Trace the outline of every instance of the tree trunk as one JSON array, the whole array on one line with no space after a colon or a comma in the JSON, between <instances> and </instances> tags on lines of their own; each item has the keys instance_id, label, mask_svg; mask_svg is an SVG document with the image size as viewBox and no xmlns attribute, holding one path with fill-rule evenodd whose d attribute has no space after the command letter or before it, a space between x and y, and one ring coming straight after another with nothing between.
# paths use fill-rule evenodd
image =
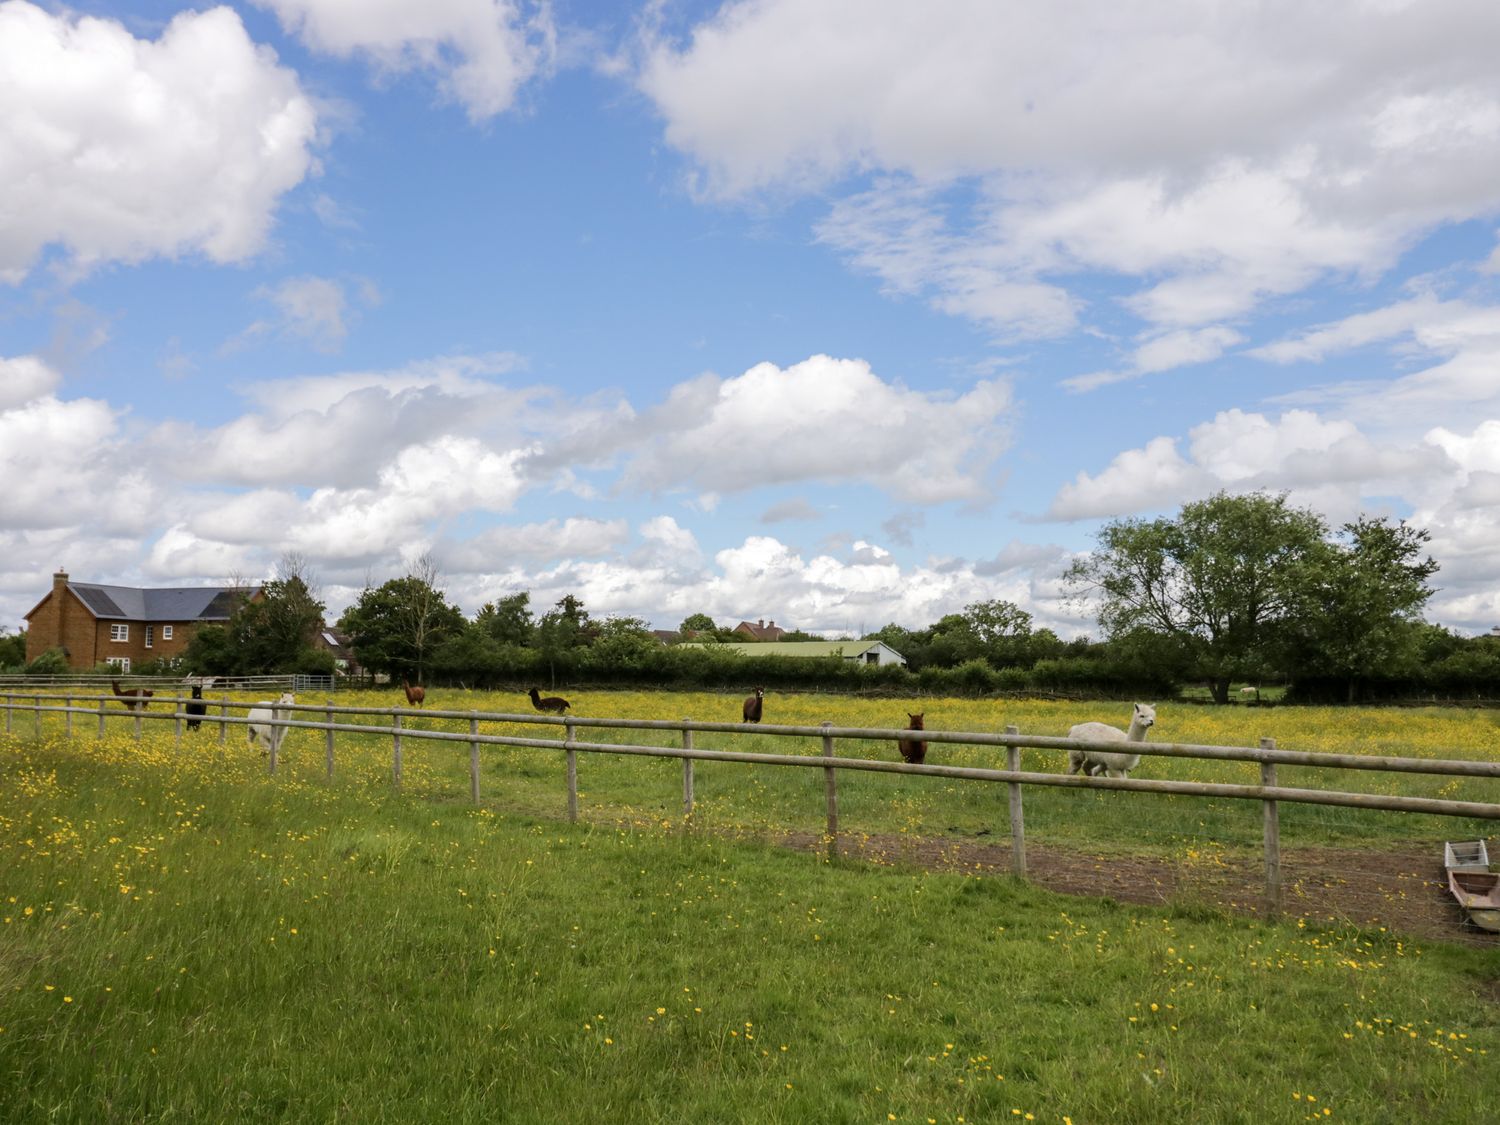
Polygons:
<instances>
[{"instance_id":1,"label":"tree trunk","mask_svg":"<svg viewBox=\"0 0 1500 1125\"><path fill-rule=\"evenodd\" d=\"M1209 683L1213 701L1219 704L1228 704L1229 698L1230 678L1215 678Z\"/></svg>"}]
</instances>

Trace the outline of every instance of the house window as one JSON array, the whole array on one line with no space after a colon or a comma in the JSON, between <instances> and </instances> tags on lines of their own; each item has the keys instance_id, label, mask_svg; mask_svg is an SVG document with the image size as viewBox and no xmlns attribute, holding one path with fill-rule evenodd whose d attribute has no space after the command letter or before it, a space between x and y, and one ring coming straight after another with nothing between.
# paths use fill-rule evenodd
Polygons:
<instances>
[{"instance_id":1,"label":"house window","mask_svg":"<svg viewBox=\"0 0 1500 1125\"><path fill-rule=\"evenodd\" d=\"M106 662L109 666L121 673L128 673L130 670L131 659L127 657L107 657Z\"/></svg>"},{"instance_id":2,"label":"house window","mask_svg":"<svg viewBox=\"0 0 1500 1125\"><path fill-rule=\"evenodd\" d=\"M164 641L168 641L173 639L173 631L174 627L171 625L163 625L161 628L161 636Z\"/></svg>"},{"instance_id":3,"label":"house window","mask_svg":"<svg viewBox=\"0 0 1500 1125\"><path fill-rule=\"evenodd\" d=\"M866 664L874 665L879 663L879 651L872 651L865 654L865 660Z\"/></svg>"},{"instance_id":4,"label":"house window","mask_svg":"<svg viewBox=\"0 0 1500 1125\"><path fill-rule=\"evenodd\" d=\"M153 647L154 639L154 626L147 624L144 628L144 647L149 649Z\"/></svg>"},{"instance_id":5,"label":"house window","mask_svg":"<svg viewBox=\"0 0 1500 1125\"><path fill-rule=\"evenodd\" d=\"M128 624L112 624L110 627L110 638L111 642L126 642L129 638L129 628Z\"/></svg>"}]
</instances>

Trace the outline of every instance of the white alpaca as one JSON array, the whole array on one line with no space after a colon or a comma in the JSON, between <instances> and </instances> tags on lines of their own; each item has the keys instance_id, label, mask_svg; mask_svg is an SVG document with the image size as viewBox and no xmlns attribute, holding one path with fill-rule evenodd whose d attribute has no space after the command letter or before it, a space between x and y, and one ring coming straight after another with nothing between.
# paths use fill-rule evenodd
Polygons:
<instances>
[{"instance_id":1,"label":"white alpaca","mask_svg":"<svg viewBox=\"0 0 1500 1125\"><path fill-rule=\"evenodd\" d=\"M251 723L247 728L249 741L252 746L259 745L263 747L263 752L278 751L287 732L287 727L272 724L285 721L289 713L282 708L296 703L292 692L285 692L274 702L262 701L246 714Z\"/></svg>"},{"instance_id":2,"label":"white alpaca","mask_svg":"<svg viewBox=\"0 0 1500 1125\"><path fill-rule=\"evenodd\" d=\"M1117 741L1140 742L1145 740L1147 730L1154 724L1155 712L1151 705L1135 703L1128 733L1117 728L1100 722L1089 722L1071 726L1069 738L1097 741ZM1140 755L1076 749L1069 751L1069 773L1076 773L1081 769L1091 777L1102 773L1112 777L1124 778L1139 764Z\"/></svg>"}]
</instances>

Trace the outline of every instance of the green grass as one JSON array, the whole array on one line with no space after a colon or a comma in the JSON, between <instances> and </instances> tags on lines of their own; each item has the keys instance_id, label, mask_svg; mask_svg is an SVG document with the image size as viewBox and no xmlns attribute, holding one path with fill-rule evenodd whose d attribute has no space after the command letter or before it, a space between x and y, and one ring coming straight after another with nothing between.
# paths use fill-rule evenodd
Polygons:
<instances>
[{"instance_id":1,"label":"green grass","mask_svg":"<svg viewBox=\"0 0 1500 1125\"><path fill-rule=\"evenodd\" d=\"M564 824L558 755L498 751L485 767L485 807L468 805L465 749L434 753L409 744L405 790L392 792L385 739L343 754L337 780L324 781L318 736L295 735L279 778L264 776L264 759L208 738L176 750L165 728L136 743L124 723L97 741L91 730L0 741L0 1121L368 1121L913 1122L936 1121L1211 1122L1484 1120L1500 1091L1499 952L1410 942L1394 935L1227 918L1201 909L1153 910L1051 895L1013 881L834 863L681 822L677 763L586 758L585 824ZM821 814L821 772L723 766L699 772L705 820L742 828L807 802L814 825ZM899 793L873 789L844 808L845 817L906 818ZM953 797L940 790L916 811L924 825Z\"/></svg>"},{"instance_id":2,"label":"green grass","mask_svg":"<svg viewBox=\"0 0 1500 1125\"><path fill-rule=\"evenodd\" d=\"M1282 749L1365 755L1494 760L1500 713L1444 708L1385 709L1163 706L1151 740L1250 747L1269 737ZM1024 797L1028 838L1036 843L1096 851L1104 847L1152 856L1179 856L1206 846L1249 854L1261 847L1262 809L1255 801L1028 786ZM839 776L840 826L848 834L970 838L1008 833L1005 790L991 783L844 771ZM1074 722L1097 719L1124 724L1128 705L938 699L870 701L834 695L768 695L768 724L904 727L907 711L926 710L928 729L1000 732L1013 724L1025 734L1065 735ZM821 831L825 820L823 771L700 761L695 767L695 820L714 830L744 835ZM682 817L682 768L679 761L583 753L578 766L581 814L595 823L661 824ZM1284 847L1384 847L1401 840L1428 843L1492 835L1494 822L1284 803L1280 811ZM482 790L503 786L507 806L540 817L561 817L567 804L564 756L553 750L485 747ZM1284 785L1500 803L1500 781L1281 766L1278 781ZM739 696L706 693L613 692L572 695L575 712L585 716L732 721L738 718ZM404 739L403 783L408 792L438 800L465 800L469 791L467 747ZM1260 782L1256 764L1147 757L1133 777L1249 784ZM391 741L388 735L338 735L338 776L390 785ZM819 738L776 738L749 726L739 733L697 733L695 746L818 757ZM288 737L281 768L288 778L311 783L324 775L322 734L296 731ZM531 712L525 696L434 689L427 700L433 709ZM932 743L928 763L1003 768L1003 748ZM679 734L612 729L580 729L580 739L678 746ZM840 741L838 755L897 760L892 742ZM1026 749L1022 769L1061 774L1066 760L1061 751ZM403 720L408 729L466 732L468 722L413 712ZM561 738L559 727L485 723L484 733ZM387 708L404 699L389 692L340 693L339 704ZM212 723L183 742L185 754L218 753ZM172 753L171 723L146 723L144 743ZM108 739L132 739L133 719L111 704ZM95 739L96 719L79 715L73 737L85 744ZM244 743L243 727L228 728L228 752L238 755ZM63 720L52 714L43 721L43 734L61 734ZM15 731L32 732L32 716L16 713ZM389 724L389 717L367 716L360 721Z\"/></svg>"}]
</instances>

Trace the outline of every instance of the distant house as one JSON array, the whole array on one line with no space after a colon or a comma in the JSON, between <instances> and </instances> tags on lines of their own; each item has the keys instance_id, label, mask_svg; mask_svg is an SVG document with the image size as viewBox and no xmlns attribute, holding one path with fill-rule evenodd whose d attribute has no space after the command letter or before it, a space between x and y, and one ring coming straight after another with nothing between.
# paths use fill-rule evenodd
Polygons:
<instances>
[{"instance_id":1,"label":"distant house","mask_svg":"<svg viewBox=\"0 0 1500 1125\"><path fill-rule=\"evenodd\" d=\"M135 664L180 655L200 625L227 623L239 598L259 596L259 590L229 587L199 587L146 589L70 581L67 572L60 570L53 575L53 589L24 617L28 624L26 659L33 660L48 650L61 648L71 668L88 670L105 663L125 674Z\"/></svg>"},{"instance_id":2,"label":"distant house","mask_svg":"<svg viewBox=\"0 0 1500 1125\"><path fill-rule=\"evenodd\" d=\"M742 621L733 629L733 633L745 636L748 640L756 642L778 642L787 631L776 626L774 619L768 624L762 619L753 624L747 621Z\"/></svg>"},{"instance_id":3,"label":"distant house","mask_svg":"<svg viewBox=\"0 0 1500 1125\"><path fill-rule=\"evenodd\" d=\"M314 634L312 645L315 649L330 652L333 656L336 669L340 674L356 676L362 673L353 649L351 639L348 635L336 629L323 625Z\"/></svg>"},{"instance_id":4,"label":"distant house","mask_svg":"<svg viewBox=\"0 0 1500 1125\"><path fill-rule=\"evenodd\" d=\"M775 656L801 658L817 658L840 657L847 661L879 666L894 665L905 666L907 662L904 656L881 641L848 641L740 642L731 642L718 646L750 657L766 657Z\"/></svg>"}]
</instances>

